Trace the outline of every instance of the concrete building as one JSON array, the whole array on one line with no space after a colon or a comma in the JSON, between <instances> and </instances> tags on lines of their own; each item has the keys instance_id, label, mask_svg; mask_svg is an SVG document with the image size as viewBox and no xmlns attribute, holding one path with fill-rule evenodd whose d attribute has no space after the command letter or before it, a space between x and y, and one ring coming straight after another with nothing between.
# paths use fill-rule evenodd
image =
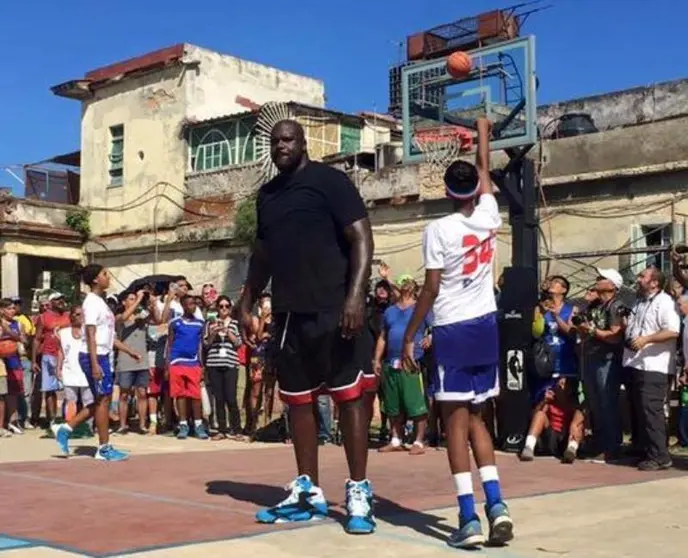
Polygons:
<instances>
[{"instance_id":1,"label":"concrete building","mask_svg":"<svg viewBox=\"0 0 688 558\"><path fill-rule=\"evenodd\" d=\"M567 274L580 289L595 278L595 267L615 267L629 280L650 262L668 271L671 265L667 256L669 244L685 242L685 226L688 209L688 139L682 131L688 122L688 79L541 107L538 112L542 125L564 114L584 111L592 117L600 131L596 133L540 142L529 155L536 160L542 188L540 214L542 225L541 272ZM421 165L389 168L380 176L367 173L357 180L365 184L375 228L376 256L385 261L398 273L407 272L422 276L421 233L428 220L446 214L450 209L440 182ZM505 226L499 235L498 269L510 264L510 228ZM503 166L507 159L501 154L493 154L494 167Z\"/></svg>"},{"instance_id":2,"label":"concrete building","mask_svg":"<svg viewBox=\"0 0 688 558\"><path fill-rule=\"evenodd\" d=\"M371 209L376 243L376 259L388 262L395 271L422 275L421 236L426 222L450 211L439 180L425 165L398 165L398 122L386 116L373 114L347 115L324 108L325 95L322 82L187 45L176 46L87 73L84 78L53 87L53 92L82 102L81 204L90 210L93 237L86 245L87 256L110 267L120 288L136 278L151 273L184 273L194 285L210 281L223 291L236 292L245 276L247 248L234 239L234 216L237 206L254 192L260 183L259 145L252 131L264 103L275 102L305 126L312 156L347 170ZM668 269L666 253L669 243L684 241L688 201L684 196L688 170L688 140L679 132L688 121L688 79L540 107L538 116L543 130L566 114L584 112L592 117L598 132L576 137L543 140L530 154L537 162L541 187L542 271L565 273L581 286L595 276L594 266L619 267L629 278L649 261ZM499 235L498 268L510 264L510 231L506 225ZM495 167L504 164L501 154L494 154Z\"/></svg>"},{"instance_id":3,"label":"concrete building","mask_svg":"<svg viewBox=\"0 0 688 558\"><path fill-rule=\"evenodd\" d=\"M265 143L253 133L262 105L278 102L280 111L304 124L312 158L317 160L345 153L374 152L376 144L389 142L397 122L381 115L353 116L326 109L323 82L186 44L181 44L89 72L83 77L52 87L53 94L81 101L81 205L90 211L92 239L85 245L87 256L110 267L119 290L136 278L152 273L185 273L193 285L211 282L222 289L238 287L246 270L246 248L232 241L233 215L238 204L255 191L261 176L261 156L265 154Z\"/></svg>"}]
</instances>

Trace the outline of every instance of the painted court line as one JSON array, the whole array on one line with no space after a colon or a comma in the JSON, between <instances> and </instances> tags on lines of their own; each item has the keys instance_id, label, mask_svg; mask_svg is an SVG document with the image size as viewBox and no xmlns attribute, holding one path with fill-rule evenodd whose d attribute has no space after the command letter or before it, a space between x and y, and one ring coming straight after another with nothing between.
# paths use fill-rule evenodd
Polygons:
<instances>
[{"instance_id":1,"label":"painted court line","mask_svg":"<svg viewBox=\"0 0 688 558\"><path fill-rule=\"evenodd\" d=\"M255 516L254 512L250 512L243 510L238 510L225 506L203 503L133 491L102 486L48 478L37 475L0 471L0 475L30 481L39 482L72 488L84 489L126 497L130 497L147 501L216 511L220 511L232 514L237 514Z\"/></svg>"}]
</instances>

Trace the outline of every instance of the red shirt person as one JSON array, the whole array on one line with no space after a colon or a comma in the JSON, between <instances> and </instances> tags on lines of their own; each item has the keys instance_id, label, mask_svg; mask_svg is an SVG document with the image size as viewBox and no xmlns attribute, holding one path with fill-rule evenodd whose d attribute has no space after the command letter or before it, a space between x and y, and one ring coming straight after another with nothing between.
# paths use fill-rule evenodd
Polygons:
<instances>
[{"instance_id":1,"label":"red shirt person","mask_svg":"<svg viewBox=\"0 0 688 558\"><path fill-rule=\"evenodd\" d=\"M41 391L45 394L48 419L53 422L57 413L57 400L56 393L60 388L57 372L57 357L60 345L58 334L59 330L70 326L70 320L65 297L60 293L54 292L48 298L51 307L41 314L36 323L36 342L33 347L32 358L34 374L40 374ZM38 345L41 349L40 356L38 352Z\"/></svg>"}]
</instances>

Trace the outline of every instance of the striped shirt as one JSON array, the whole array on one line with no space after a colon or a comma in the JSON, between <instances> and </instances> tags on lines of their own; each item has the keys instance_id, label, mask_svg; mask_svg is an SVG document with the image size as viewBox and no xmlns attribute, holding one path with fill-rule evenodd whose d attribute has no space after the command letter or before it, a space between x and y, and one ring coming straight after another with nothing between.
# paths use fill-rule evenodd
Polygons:
<instances>
[{"instance_id":1,"label":"striped shirt","mask_svg":"<svg viewBox=\"0 0 688 558\"><path fill-rule=\"evenodd\" d=\"M237 368L239 364L238 348L242 345L242 342L237 321L233 319L227 319L225 323L228 330L235 338L236 342L232 343L227 335L220 334L216 335L211 334L211 323L207 323L205 337L208 343L207 345L208 349L205 362L206 366L211 367L226 367ZM218 320L217 324L222 324L222 320Z\"/></svg>"}]
</instances>

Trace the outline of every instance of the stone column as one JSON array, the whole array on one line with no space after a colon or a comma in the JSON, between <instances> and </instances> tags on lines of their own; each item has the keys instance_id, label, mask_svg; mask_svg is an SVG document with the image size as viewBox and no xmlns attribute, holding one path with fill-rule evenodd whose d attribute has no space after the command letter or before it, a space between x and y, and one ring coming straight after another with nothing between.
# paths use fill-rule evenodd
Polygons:
<instances>
[{"instance_id":1,"label":"stone column","mask_svg":"<svg viewBox=\"0 0 688 558\"><path fill-rule=\"evenodd\" d=\"M16 253L5 252L0 258L0 268L2 291L2 297L19 296L19 280L18 257Z\"/></svg>"}]
</instances>

